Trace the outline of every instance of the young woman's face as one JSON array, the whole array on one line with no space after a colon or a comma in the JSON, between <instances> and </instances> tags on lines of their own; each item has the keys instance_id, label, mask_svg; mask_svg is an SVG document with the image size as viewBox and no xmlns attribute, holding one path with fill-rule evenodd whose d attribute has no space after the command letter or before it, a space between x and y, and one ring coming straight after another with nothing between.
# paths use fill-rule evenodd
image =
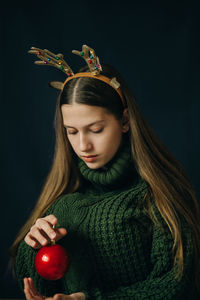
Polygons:
<instances>
[{"instance_id":1,"label":"young woman's face","mask_svg":"<svg viewBox=\"0 0 200 300\"><path fill-rule=\"evenodd\" d=\"M117 151L122 139L122 133L128 131L127 125L123 126L121 121L115 119L114 115L108 113L104 108L100 107L74 103L73 105L66 104L62 105L61 109L63 118L64 127L66 127L66 131L68 139L75 153L86 163L88 167L92 169L96 169L102 167L111 160ZM87 159L87 156L96 156L93 158Z\"/></svg>"}]
</instances>

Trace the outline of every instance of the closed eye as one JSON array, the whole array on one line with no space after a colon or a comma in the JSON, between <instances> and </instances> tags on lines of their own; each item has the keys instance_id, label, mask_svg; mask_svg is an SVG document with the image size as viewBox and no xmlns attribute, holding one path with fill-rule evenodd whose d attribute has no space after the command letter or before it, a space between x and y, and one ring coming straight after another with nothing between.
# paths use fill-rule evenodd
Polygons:
<instances>
[{"instance_id":1,"label":"closed eye","mask_svg":"<svg viewBox=\"0 0 200 300\"><path fill-rule=\"evenodd\" d=\"M103 129L101 129L97 131L91 131L94 133L99 133L103 131ZM69 132L68 130L67 134L69 134L72 135L70 134L74 135L78 132Z\"/></svg>"},{"instance_id":2,"label":"closed eye","mask_svg":"<svg viewBox=\"0 0 200 300\"><path fill-rule=\"evenodd\" d=\"M93 131L93 133L99 133L103 131L103 129L101 129L97 131Z\"/></svg>"}]
</instances>

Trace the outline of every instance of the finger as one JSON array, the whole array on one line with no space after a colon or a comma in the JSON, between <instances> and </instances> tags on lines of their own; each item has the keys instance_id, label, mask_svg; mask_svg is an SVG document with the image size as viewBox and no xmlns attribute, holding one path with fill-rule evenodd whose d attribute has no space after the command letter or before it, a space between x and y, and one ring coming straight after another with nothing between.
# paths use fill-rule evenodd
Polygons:
<instances>
[{"instance_id":1,"label":"finger","mask_svg":"<svg viewBox=\"0 0 200 300\"><path fill-rule=\"evenodd\" d=\"M25 290L29 289L29 285L28 278L24 278L24 290L27 289Z\"/></svg>"},{"instance_id":2,"label":"finger","mask_svg":"<svg viewBox=\"0 0 200 300\"><path fill-rule=\"evenodd\" d=\"M42 229L38 229L36 226L32 227L31 231L24 239L26 243L30 246L35 249L38 249L48 244L53 240L57 241L64 237L67 233L67 230L64 228L58 228L54 229L55 231L55 236L54 238L50 238Z\"/></svg>"},{"instance_id":3,"label":"finger","mask_svg":"<svg viewBox=\"0 0 200 300\"><path fill-rule=\"evenodd\" d=\"M30 290L29 285L28 278L24 278L24 292L27 300L32 300L33 298L32 294Z\"/></svg>"},{"instance_id":4,"label":"finger","mask_svg":"<svg viewBox=\"0 0 200 300\"><path fill-rule=\"evenodd\" d=\"M70 300L74 299L75 300L75 298L73 298L69 295L61 294L56 294L53 296L53 300Z\"/></svg>"},{"instance_id":5,"label":"finger","mask_svg":"<svg viewBox=\"0 0 200 300\"><path fill-rule=\"evenodd\" d=\"M28 234L24 239L25 242L30 246L35 249L37 249L41 248L42 245L38 242L36 240L33 236L30 235L32 234Z\"/></svg>"},{"instance_id":6,"label":"finger","mask_svg":"<svg viewBox=\"0 0 200 300\"><path fill-rule=\"evenodd\" d=\"M85 294L82 292L79 292L75 293L68 295L71 296L71 299L81 300L85 300L86 298Z\"/></svg>"},{"instance_id":7,"label":"finger","mask_svg":"<svg viewBox=\"0 0 200 300\"><path fill-rule=\"evenodd\" d=\"M25 293L26 299L29 300L34 300L34 299L31 293L30 294L30 290L26 290Z\"/></svg>"},{"instance_id":8,"label":"finger","mask_svg":"<svg viewBox=\"0 0 200 300\"><path fill-rule=\"evenodd\" d=\"M52 227L56 225L52 225L48 220L42 219L38 219L36 222L35 226L36 226L44 232L48 236L49 240L54 239L55 239L56 235L56 232L54 228Z\"/></svg>"},{"instance_id":9,"label":"finger","mask_svg":"<svg viewBox=\"0 0 200 300\"><path fill-rule=\"evenodd\" d=\"M43 246L48 244L49 242L49 238L45 235L47 234L44 234L43 230L42 230L35 226L33 226L29 235L31 239L35 240L38 243Z\"/></svg>"},{"instance_id":10,"label":"finger","mask_svg":"<svg viewBox=\"0 0 200 300\"><path fill-rule=\"evenodd\" d=\"M26 278L27 282L26 296L28 297L27 300L42 300L46 299L45 297L40 294L37 290L34 285L33 280L32 278Z\"/></svg>"},{"instance_id":11,"label":"finger","mask_svg":"<svg viewBox=\"0 0 200 300\"><path fill-rule=\"evenodd\" d=\"M28 278L29 286L32 292L32 294L36 296L37 294L37 296L41 296L41 295L37 290L34 285L33 279L32 278Z\"/></svg>"},{"instance_id":12,"label":"finger","mask_svg":"<svg viewBox=\"0 0 200 300\"><path fill-rule=\"evenodd\" d=\"M53 298L53 300L63 300L63 298L61 294L55 294Z\"/></svg>"},{"instance_id":13,"label":"finger","mask_svg":"<svg viewBox=\"0 0 200 300\"><path fill-rule=\"evenodd\" d=\"M86 298L84 293L80 292L76 293L74 293L69 295L63 294L55 294L53 298L53 300L85 300ZM45 300L47 300L46 298Z\"/></svg>"},{"instance_id":14,"label":"finger","mask_svg":"<svg viewBox=\"0 0 200 300\"><path fill-rule=\"evenodd\" d=\"M47 243L51 243L52 240L55 240L56 242L62 238L67 234L67 230L64 228L55 228L54 231L55 231L55 235L51 236L49 236L42 230L41 229L41 233L45 239L44 244L43 242L42 246L49 244Z\"/></svg>"},{"instance_id":15,"label":"finger","mask_svg":"<svg viewBox=\"0 0 200 300\"><path fill-rule=\"evenodd\" d=\"M44 219L48 221L52 226L57 224L58 223L58 219L52 214L50 215L49 215L43 218Z\"/></svg>"},{"instance_id":16,"label":"finger","mask_svg":"<svg viewBox=\"0 0 200 300\"><path fill-rule=\"evenodd\" d=\"M67 233L67 230L64 228L57 228L56 231L56 236L55 241L57 241L64 237Z\"/></svg>"}]
</instances>

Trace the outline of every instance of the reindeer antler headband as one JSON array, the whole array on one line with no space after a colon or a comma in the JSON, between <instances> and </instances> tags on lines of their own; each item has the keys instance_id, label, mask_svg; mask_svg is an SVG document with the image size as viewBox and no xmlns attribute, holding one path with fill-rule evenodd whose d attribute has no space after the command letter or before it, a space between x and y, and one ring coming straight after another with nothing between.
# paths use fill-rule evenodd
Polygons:
<instances>
[{"instance_id":1,"label":"reindeer antler headband","mask_svg":"<svg viewBox=\"0 0 200 300\"><path fill-rule=\"evenodd\" d=\"M50 65L55 67L59 69L69 76L64 82L52 81L50 82L50 86L62 91L66 83L70 80L76 77L91 77L105 82L116 90L120 97L122 101L123 106L126 107L125 100L120 88L120 83L116 79L116 77L110 78L100 74L100 72L102 69L99 59L96 55L94 50L86 45L82 45L82 51L72 50L72 53L76 54L80 56L85 60L88 65L90 72L82 72L74 74L74 73L70 67L67 63L63 58L63 54L59 53L60 54L55 54L46 49L41 49L33 47L27 52L32 54L36 54L40 61L33 62L38 65Z\"/></svg>"}]
</instances>

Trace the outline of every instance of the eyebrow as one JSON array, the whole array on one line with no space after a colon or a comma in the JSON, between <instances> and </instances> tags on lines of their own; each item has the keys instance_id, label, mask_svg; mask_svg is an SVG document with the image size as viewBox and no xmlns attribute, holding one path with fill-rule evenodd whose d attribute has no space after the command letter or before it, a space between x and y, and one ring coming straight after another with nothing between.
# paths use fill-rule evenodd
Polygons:
<instances>
[{"instance_id":1,"label":"eyebrow","mask_svg":"<svg viewBox=\"0 0 200 300\"><path fill-rule=\"evenodd\" d=\"M106 120L98 120L100 121L96 121L89 124L83 127L88 127L93 125L97 123L103 122ZM68 125L67 125L64 124L64 127L67 128L76 128Z\"/></svg>"}]
</instances>

